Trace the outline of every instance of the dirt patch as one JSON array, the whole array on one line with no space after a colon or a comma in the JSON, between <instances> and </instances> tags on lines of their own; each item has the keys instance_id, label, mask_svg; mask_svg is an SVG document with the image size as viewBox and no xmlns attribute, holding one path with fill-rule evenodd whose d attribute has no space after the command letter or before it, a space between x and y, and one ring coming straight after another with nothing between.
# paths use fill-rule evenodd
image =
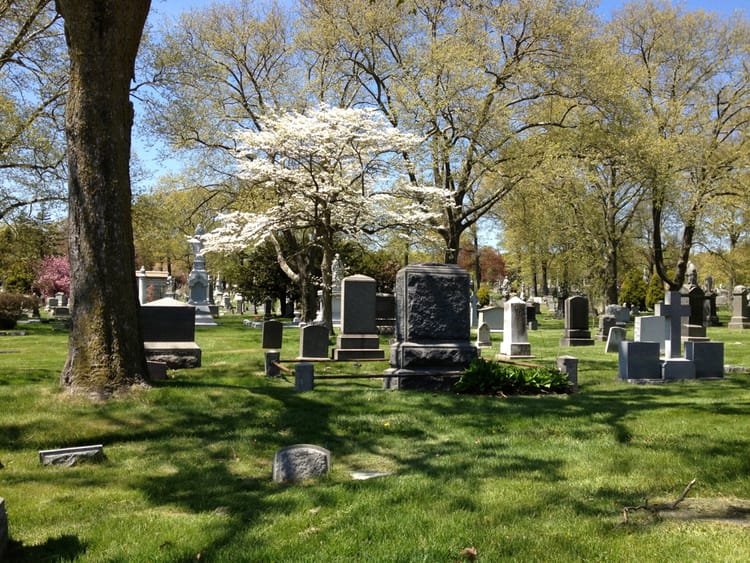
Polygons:
<instances>
[{"instance_id":1,"label":"dirt patch","mask_svg":"<svg viewBox=\"0 0 750 563\"><path fill-rule=\"evenodd\" d=\"M660 518L667 519L691 521L712 521L741 526L750 526L750 500L731 498L689 498L683 500L674 510L668 507L664 510L658 510L658 505L654 506L656 513Z\"/></svg>"}]
</instances>

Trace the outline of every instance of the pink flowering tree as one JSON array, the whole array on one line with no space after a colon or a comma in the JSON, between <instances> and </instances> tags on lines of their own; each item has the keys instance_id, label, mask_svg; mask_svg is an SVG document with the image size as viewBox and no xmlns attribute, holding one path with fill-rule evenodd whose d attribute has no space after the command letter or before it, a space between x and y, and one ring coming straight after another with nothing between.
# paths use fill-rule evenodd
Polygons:
<instances>
[{"instance_id":1,"label":"pink flowering tree","mask_svg":"<svg viewBox=\"0 0 750 563\"><path fill-rule=\"evenodd\" d=\"M35 271L36 277L33 287L45 297L50 297L59 292L69 295L70 291L70 268L67 256L47 256L38 264Z\"/></svg>"}]
</instances>

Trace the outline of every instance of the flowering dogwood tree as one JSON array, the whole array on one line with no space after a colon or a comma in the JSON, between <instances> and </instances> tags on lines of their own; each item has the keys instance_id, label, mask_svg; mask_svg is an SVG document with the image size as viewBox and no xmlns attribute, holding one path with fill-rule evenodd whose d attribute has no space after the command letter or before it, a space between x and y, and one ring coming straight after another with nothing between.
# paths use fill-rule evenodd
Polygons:
<instances>
[{"instance_id":1,"label":"flowering dogwood tree","mask_svg":"<svg viewBox=\"0 0 750 563\"><path fill-rule=\"evenodd\" d=\"M242 176L255 197L269 203L264 211L235 211L219 217L220 226L206 235L206 250L227 252L239 250L268 241L274 244L281 269L301 288L303 317L310 321L315 314L314 297L316 288L312 282L310 258L317 252L320 257L325 322L331 327L331 268L337 239L375 233L386 228L424 225L432 216L428 210L435 199L444 197L440 190L416 186L405 177L398 174L395 160L414 148L421 141L416 136L402 133L381 119L371 110L324 107L306 112L269 113L262 122L262 130L237 134L242 148L236 153ZM290 258L284 247L293 251L294 259Z\"/></svg>"}]
</instances>

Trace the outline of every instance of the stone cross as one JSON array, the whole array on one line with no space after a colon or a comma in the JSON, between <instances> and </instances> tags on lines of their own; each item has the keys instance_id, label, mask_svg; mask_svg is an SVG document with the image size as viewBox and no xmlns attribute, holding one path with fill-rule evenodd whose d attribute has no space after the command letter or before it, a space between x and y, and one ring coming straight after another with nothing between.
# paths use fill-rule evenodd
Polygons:
<instances>
[{"instance_id":1,"label":"stone cross","mask_svg":"<svg viewBox=\"0 0 750 563\"><path fill-rule=\"evenodd\" d=\"M681 293L674 291L670 291L665 294L665 299L660 308L660 314L667 319L667 325L669 333L669 338L665 343L665 358L677 358L681 357L681 333L682 317L690 315L690 309L689 305L681 303Z\"/></svg>"}]
</instances>

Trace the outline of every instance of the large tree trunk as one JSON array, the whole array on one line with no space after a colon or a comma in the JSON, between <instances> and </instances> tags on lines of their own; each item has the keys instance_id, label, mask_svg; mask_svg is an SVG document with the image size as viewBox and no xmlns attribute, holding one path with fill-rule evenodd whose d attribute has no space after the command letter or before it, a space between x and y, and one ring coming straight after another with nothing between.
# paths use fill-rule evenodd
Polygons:
<instances>
[{"instance_id":1,"label":"large tree trunk","mask_svg":"<svg viewBox=\"0 0 750 563\"><path fill-rule=\"evenodd\" d=\"M72 388L105 393L146 379L146 365L138 312L131 216L131 196L129 164L133 110L129 98L130 83L134 73L134 62L151 0L56 0L57 9L63 17L71 64L66 113L69 177L69 204L72 326L67 361L61 376L61 383Z\"/></svg>"}]
</instances>

